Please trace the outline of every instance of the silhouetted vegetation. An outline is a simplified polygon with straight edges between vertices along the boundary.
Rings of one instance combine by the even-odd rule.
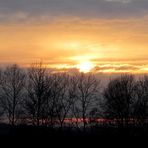
[[[107,87],[104,91],[104,95],[105,107],[104,105],[105,113],[106,117],[113,120],[116,119],[117,124],[122,126],[126,124],[127,127],[128,125],[128,121],[129,123],[130,119],[134,119],[132,117],[133,105],[135,101],[135,83],[134,76],[132,75],[123,75],[115,79],[111,80],[110,81]]]
[[[84,133],[90,135],[122,135],[126,134],[131,135],[148,135],[148,129],[148,76],[137,79],[132,75],[122,75],[114,79],[111,79],[105,88],[101,88],[101,81],[96,78],[94,74],[86,73],[69,74],[67,73],[52,73],[41,63],[31,64],[31,67],[25,70],[16,65],[9,66],[6,68],[0,70],[0,116],[2,124],[0,126],[3,130],[0,134],[6,133],[11,133],[9,129],[13,125],[16,134],[20,134],[19,132],[31,134],[31,130],[33,135],[37,132],[39,134],[52,135],[58,133],[58,134],[77,135]],[[5,128],[7,132],[3,132]],[[10,127],[6,124],[12,125]]]
[[[25,82],[25,75],[22,69],[21,69],[16,65],[15,65],[7,67],[3,72],[2,70],[1,79],[1,84],[0,82],[1,88],[1,101],[0,99],[1,106],[3,109],[5,113],[5,114],[8,118],[10,124],[14,125],[17,121],[18,118],[19,120],[20,114],[22,111],[22,107],[21,107],[23,103],[24,92]]]

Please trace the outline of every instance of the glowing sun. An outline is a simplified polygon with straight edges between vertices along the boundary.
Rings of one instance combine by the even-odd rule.
[[[94,65],[89,61],[82,61],[84,62],[80,62],[77,66],[77,68],[78,68],[80,72],[82,72],[86,73],[91,71],[94,67]]]

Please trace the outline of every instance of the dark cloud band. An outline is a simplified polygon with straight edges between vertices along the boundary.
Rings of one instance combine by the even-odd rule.
[[[80,17],[107,18],[117,18],[136,17],[146,15],[148,12],[148,1],[146,0],[0,0],[0,21],[12,20],[11,17],[16,17],[17,19],[42,18],[48,18],[67,15]],[[23,14],[21,15],[19,17],[19,14]]]

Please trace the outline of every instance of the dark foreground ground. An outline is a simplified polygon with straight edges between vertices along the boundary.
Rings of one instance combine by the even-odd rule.
[[[53,128],[42,126],[39,127],[35,126],[31,126],[23,125],[11,126],[7,124],[0,124],[0,136],[19,137],[50,137],[54,138],[63,137],[69,138],[74,137],[92,137],[92,136],[96,137],[105,136],[103,137],[110,136],[132,136],[148,136],[148,127],[136,127],[132,126],[127,128],[128,127],[120,128],[106,126],[96,127],[86,129],[85,133],[82,129],[78,130],[69,128],[62,128],[64,129],[57,128],[51,129]]]
[[[11,145],[15,144],[19,145],[19,147],[25,146],[26,148],[31,143],[34,147],[38,146],[38,142],[43,147],[47,147],[44,145],[52,146],[65,147],[80,147],[78,146],[84,147],[84,146],[88,147],[88,143],[90,148],[96,147],[100,147],[100,145],[107,145],[112,146],[116,145],[117,147],[122,146],[127,147],[131,141],[133,137],[137,139],[132,141],[132,145],[139,141],[140,145],[140,148],[144,142],[141,142],[140,139],[141,136],[143,140],[145,136],[146,142],[145,142],[147,145],[148,128],[146,127],[133,127],[123,128],[107,127],[95,127],[91,129],[87,129],[86,132],[76,130],[68,128],[58,129],[59,128],[54,129],[47,127],[43,127],[30,126],[24,125],[12,126],[5,124],[0,124],[0,143],[6,145],[6,144]],[[91,146],[93,145],[98,145],[96,146]]]

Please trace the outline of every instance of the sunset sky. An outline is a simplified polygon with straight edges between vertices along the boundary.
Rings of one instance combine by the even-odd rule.
[[[131,72],[136,73],[144,73],[148,72],[148,0],[0,0],[0,65],[2,66],[13,63],[17,63],[23,66],[28,66],[30,63],[41,60],[46,63],[48,67],[60,71],[65,70],[69,71],[77,69],[81,71],[87,72],[91,71],[95,72],[112,73]]]

